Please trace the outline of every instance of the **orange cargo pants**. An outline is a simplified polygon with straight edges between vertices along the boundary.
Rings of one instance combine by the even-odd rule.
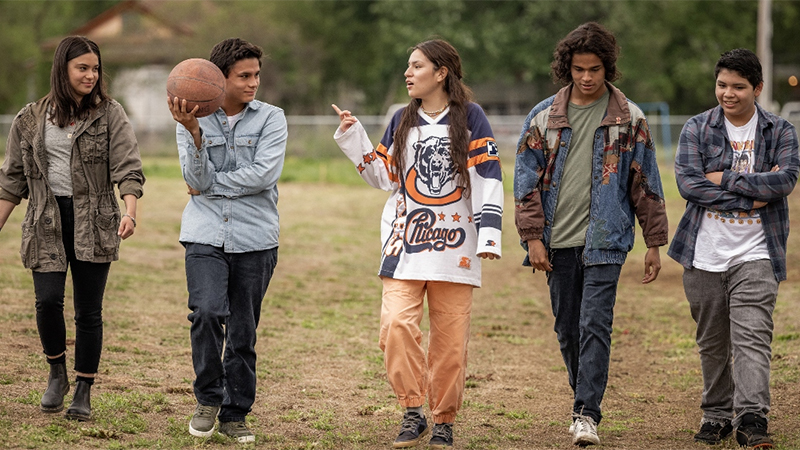
[[[423,407],[427,396],[434,423],[453,423],[462,403],[465,384],[473,285],[434,281],[400,280],[382,277],[383,289],[379,345],[383,351],[388,380],[401,405],[405,407]],[[419,326],[423,315],[423,301],[427,291],[430,326],[427,361],[422,344],[422,333]]]

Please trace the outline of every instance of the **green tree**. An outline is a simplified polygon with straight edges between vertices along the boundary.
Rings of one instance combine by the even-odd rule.
[[[467,83],[475,87],[486,82],[533,86],[542,99],[559,88],[549,78],[554,44],[580,23],[591,20],[601,22],[615,33],[622,51],[619,64],[623,77],[617,84],[637,102],[667,101],[673,113],[691,114],[714,105],[713,66],[721,52],[736,47],[755,48],[757,0],[569,0],[559,1],[419,0],[309,0],[300,2],[246,0],[225,2],[169,1],[148,3],[162,15],[196,31],[175,56],[175,63],[188,57],[207,57],[211,46],[223,38],[238,36],[263,46],[265,53],[260,98],[281,105],[291,114],[328,114],[329,103],[343,100],[343,106],[357,107],[360,114],[382,114],[390,103],[407,101],[403,78],[409,46],[436,35],[452,42],[462,54]],[[13,113],[32,95],[46,92],[52,50],[42,50],[41,43],[61,37],[119,1],[46,0],[25,2],[0,0],[0,51],[5,57],[0,69],[0,112]],[[800,61],[800,48],[796,44],[796,24],[800,18],[800,1],[773,0],[773,57],[776,65],[792,65]],[[782,102],[792,94],[783,80],[776,80],[775,99]]]
[[[49,74],[52,58],[52,50],[44,50],[40,44],[51,38],[64,35],[117,2],[111,1],[57,1],[49,0],[28,2],[14,1],[0,1],[0,52],[4,60],[0,67],[0,77],[3,81],[0,85],[0,113],[12,114],[17,112],[26,102],[41,95],[49,90]]]

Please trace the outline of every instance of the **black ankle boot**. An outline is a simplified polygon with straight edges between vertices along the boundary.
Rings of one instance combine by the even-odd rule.
[[[84,381],[77,381],[75,391],[72,402],[66,412],[66,418],[70,420],[86,421],[90,420],[91,416],[90,393],[91,385]]]
[[[48,386],[42,397],[40,406],[40,410],[47,413],[55,413],[64,410],[64,396],[69,392],[70,388],[69,382],[67,376],[66,367],[65,363],[50,364],[50,373],[48,381]]]

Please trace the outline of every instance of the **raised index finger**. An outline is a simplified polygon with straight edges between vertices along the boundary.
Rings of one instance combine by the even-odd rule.
[[[342,112],[338,107],[338,106],[334,104],[330,105],[332,106],[338,116],[339,114],[340,118],[342,116]]]

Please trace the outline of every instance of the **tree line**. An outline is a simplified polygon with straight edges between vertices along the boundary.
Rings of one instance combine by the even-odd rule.
[[[464,61],[467,83],[474,86],[489,82],[536,86],[542,98],[559,88],[550,81],[549,68],[555,43],[578,24],[591,20],[598,21],[614,32],[622,51],[619,66],[623,75],[617,84],[636,102],[667,102],[673,114],[692,114],[717,104],[713,96],[713,67],[721,52],[737,47],[756,48],[758,0],[544,0],[540,1],[436,0],[334,0],[142,1],[163,17],[195,30],[191,37],[184,38],[173,64],[187,57],[206,57],[212,45],[225,37],[238,36],[261,45],[267,54],[262,77],[262,97],[285,108],[291,114],[328,114],[329,102],[320,99],[348,99],[363,114],[382,114],[390,104],[407,99],[402,75],[410,46],[434,35],[448,40],[458,48]],[[0,113],[14,113],[29,99],[47,93],[52,50],[43,49],[41,43],[63,36],[119,2],[115,1],[63,0],[14,1],[0,0],[0,53],[5,57],[0,69]],[[800,1],[773,0],[773,60],[776,71],[773,98],[780,103],[800,99],[800,88],[792,88],[780,77],[783,71],[800,68],[800,46],[796,46],[800,9]],[[120,64],[106,66],[106,72],[113,77]]]

